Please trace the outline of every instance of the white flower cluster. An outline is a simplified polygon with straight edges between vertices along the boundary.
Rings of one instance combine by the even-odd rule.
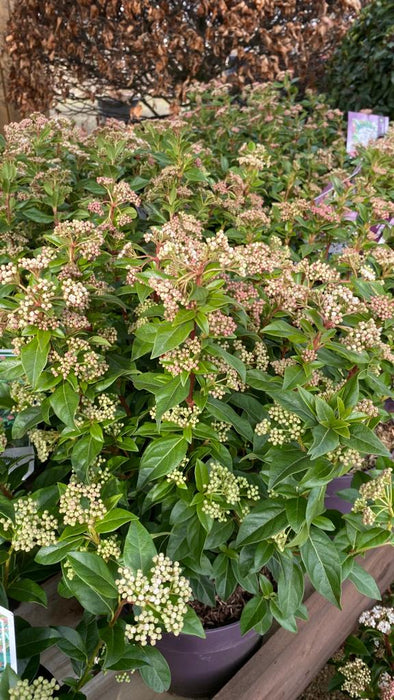
[[[74,526],[77,524],[85,524],[92,528],[96,521],[104,518],[107,512],[107,510],[101,498],[101,493],[102,483],[98,482],[90,484],[85,484],[72,477],[60,499],[59,512],[64,514],[64,524]]]
[[[62,286],[63,296],[67,307],[76,308],[82,310],[86,309],[89,304],[89,292],[83,284],[70,278],[68,278],[63,281]]]
[[[46,510],[39,515],[37,504],[31,497],[24,499],[19,499],[15,505],[15,520],[14,524],[10,519],[4,517],[0,518],[0,523],[2,524],[5,531],[11,530],[11,538],[14,550],[28,552],[37,546],[48,546],[56,542],[56,531],[58,524],[56,518]]]
[[[45,700],[56,697],[53,694],[61,688],[54,677],[51,681],[49,681],[40,676],[29,685],[29,681],[27,679],[18,681],[14,687],[9,689],[9,700]]]
[[[28,437],[36,449],[38,459],[42,462],[46,461],[53,450],[59,436],[58,432],[51,430],[34,429],[29,431],[28,432]]]
[[[202,485],[206,498],[203,503],[202,509],[209,517],[224,523],[231,512],[231,506],[241,505],[242,516],[246,515],[249,509],[247,504],[241,502],[244,500],[253,500],[255,501],[259,499],[259,490],[257,486],[249,483],[245,476],[235,476],[229,469],[218,462],[214,462],[210,465],[209,478],[209,483]]]
[[[360,453],[355,450],[351,448],[347,448],[343,446],[340,446],[334,450],[330,452],[326,455],[329,460],[335,464],[340,464],[344,469],[348,470],[352,469],[354,471],[359,469],[363,466],[364,458]]]
[[[223,421],[213,421],[211,424],[212,429],[216,432],[218,436],[219,442],[226,442],[228,438],[229,433],[231,429],[231,425]]]
[[[349,694],[353,698],[359,698],[361,694],[365,691],[371,681],[371,674],[365,662],[358,658],[353,661],[350,661],[338,669],[339,671],[346,679],[340,688]]]
[[[81,412],[88,420],[93,421],[102,422],[108,420],[115,420],[117,405],[117,400],[113,397],[107,394],[101,394],[96,397],[97,405],[85,397],[83,398]]]
[[[153,566],[146,576],[140,569],[134,572],[128,567],[120,567],[118,571],[121,577],[115,582],[122,600],[134,605],[138,608],[138,614],[135,614],[135,623],[126,625],[126,636],[128,640],[139,642],[142,646],[153,645],[162,637],[162,627],[166,631],[178,635],[182,630],[184,617],[187,611],[187,603],[192,597],[192,591],[188,580],[182,576],[179,562],[173,562],[161,552],[152,559]]]
[[[181,428],[186,428],[188,427],[195,428],[198,424],[201,411],[197,406],[189,407],[176,406],[164,412],[162,416],[162,421],[166,421],[171,422]],[[156,410],[154,406],[150,412],[151,417],[155,418],[156,414]]]
[[[41,405],[42,400],[42,396],[40,393],[34,392],[18,381],[14,381],[9,384],[10,391],[10,395],[14,402],[15,402],[11,410],[17,412],[19,412],[29,407]]]
[[[242,155],[238,159],[239,165],[244,165],[251,168],[258,170],[262,170],[268,167],[271,162],[271,158],[267,152],[266,147],[262,144],[256,144],[253,151],[248,151],[248,144],[244,143],[241,147],[239,151]]]
[[[121,551],[118,540],[116,536],[111,536],[106,539],[101,540],[97,547],[97,554],[107,561],[111,558],[116,560],[120,558],[121,554]]]
[[[7,445],[7,439],[6,435],[4,431],[4,427],[2,423],[0,423],[0,453],[4,451]]]
[[[268,410],[270,420],[265,419],[256,425],[255,430],[256,434],[260,436],[268,435],[267,440],[274,445],[282,445],[293,440],[298,440],[303,433],[302,422],[298,416],[283,408],[279,404],[275,404]]]
[[[363,398],[363,399],[359,401],[355,407],[354,411],[364,413],[370,417],[377,417],[379,414],[379,410],[377,406],[375,406],[372,400],[367,398]]]
[[[382,633],[388,635],[391,633],[391,629],[394,624],[394,607],[385,607],[380,605],[376,605],[370,610],[363,612],[359,618],[359,623],[364,626],[371,628],[376,629]]]
[[[72,337],[67,342],[67,349],[63,356],[59,355],[56,351],[52,351],[50,358],[52,362],[52,366],[51,370],[55,377],[61,375],[65,380],[72,371],[76,376],[84,381],[90,382],[96,380],[107,371],[108,365],[96,352],[92,350],[88,342],[82,338]]]

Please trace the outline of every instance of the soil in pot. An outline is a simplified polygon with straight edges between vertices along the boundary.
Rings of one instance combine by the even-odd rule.
[[[192,698],[211,696],[219,690],[255,652],[261,643],[261,637],[252,630],[242,637],[238,620],[243,608],[250,596],[239,587],[226,602],[219,600],[213,609],[196,601],[192,605],[203,622],[206,633],[206,639],[181,634],[178,638],[167,633],[157,645],[169,664],[172,678],[171,692]]]
[[[351,488],[352,479],[354,475],[354,471],[350,471],[349,473],[333,479],[327,486],[325,498],[325,507],[328,509],[336,510],[343,514],[350,513],[353,504],[344,499],[338,494],[343,490]],[[377,435],[386,446],[391,453],[394,451],[394,420],[390,420],[389,422],[378,425],[375,431]],[[375,468],[376,459],[375,455],[369,455],[364,460],[361,470],[366,471]]]

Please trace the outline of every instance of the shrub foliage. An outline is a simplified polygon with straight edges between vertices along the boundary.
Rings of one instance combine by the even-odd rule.
[[[370,108],[377,112],[394,117],[394,94],[393,85],[394,63],[394,7],[393,3],[378,0],[370,3],[364,9],[345,37],[341,44],[334,54],[328,74],[326,86],[337,106],[343,109],[353,109]]]

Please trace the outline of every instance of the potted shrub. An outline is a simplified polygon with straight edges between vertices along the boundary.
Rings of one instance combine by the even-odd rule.
[[[273,620],[295,632],[297,616],[303,618],[304,575],[330,601],[339,605],[342,579],[350,578],[360,590],[374,596],[376,587],[354,558],[376,544],[390,541],[391,511],[371,528],[356,512],[333,539],[334,523],[325,513],[324,497],[327,484],[351,464],[356,454],[390,455],[375,433],[372,407],[388,395],[390,319],[380,315],[388,296],[387,249],[368,239],[367,226],[361,225],[357,240],[358,259],[375,273],[373,282],[360,273],[354,255],[320,260],[316,248],[326,228],[294,219],[301,239],[297,244],[288,223],[273,214],[273,237],[266,212],[235,221],[234,201],[246,213],[262,188],[271,153],[260,145],[247,144],[225,176],[211,152],[200,163],[183,124],[151,126],[139,133],[111,125],[84,139],[65,122],[37,117],[10,130],[2,172],[4,246],[0,270],[2,339],[17,355],[1,362],[0,373],[20,389],[12,390],[15,439],[28,434],[38,456],[35,475],[0,499],[4,589],[11,599],[45,601],[36,584],[61,566],[60,594],[77,599],[86,611],[75,633],[44,628],[33,633],[22,621],[18,632],[26,679],[35,678],[39,651],[53,644],[68,651],[77,679],[66,681],[62,692],[78,698],[86,681],[100,669],[124,672],[138,668],[155,691],[169,687],[169,669],[155,645],[165,630],[204,636],[201,623],[187,600],[194,599],[194,608],[223,606],[241,589],[240,632],[265,634]],[[309,260],[302,255],[308,237],[317,228]],[[56,153],[61,164],[43,165]]]

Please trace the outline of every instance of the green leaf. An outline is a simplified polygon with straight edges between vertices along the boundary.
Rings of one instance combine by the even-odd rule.
[[[270,335],[274,337],[284,338],[288,338],[291,342],[298,343],[304,343],[307,339],[305,335],[302,332],[285,321],[281,320],[277,320],[262,328],[262,333]]]
[[[55,629],[59,634],[59,638],[56,644],[62,652],[70,658],[83,663],[87,662],[87,653],[85,645],[81,636],[78,631],[70,627],[64,626],[56,626]]]
[[[54,219],[53,214],[45,214],[36,207],[23,208],[23,213],[24,217],[37,223],[52,223]]]
[[[342,581],[341,574],[341,564],[337,550],[332,541],[326,533],[312,526],[310,530],[310,534],[309,538],[300,548],[301,557],[308,575],[315,589],[323,596],[335,605],[340,606],[341,585]]]
[[[67,587],[80,604],[86,611],[95,615],[110,615],[112,618],[116,604],[115,598],[108,598],[94,590],[92,587],[76,575],[74,575],[72,579],[67,579]]]
[[[377,455],[391,458],[389,450],[385,446],[379,439],[371,429],[364,425],[356,424],[350,427],[351,434],[350,439],[342,438],[341,443],[348,447],[356,450],[361,453]]]
[[[140,470],[138,478],[138,487],[142,487],[147,481],[156,479],[166,475],[175,469],[180,463],[185,456],[189,445],[183,437],[177,436],[157,439],[152,441],[148,446],[142,456],[140,463]]]
[[[358,534],[356,542],[356,548],[358,552],[365,552],[376,547],[382,546],[385,543],[390,541],[391,537],[391,533],[387,530],[383,530],[377,527],[372,527],[366,531]]]
[[[227,351],[219,345],[213,344],[209,344],[206,349],[212,356],[216,357],[220,357],[225,360],[227,364],[236,370],[240,377],[243,382],[246,382],[246,365],[239,358],[232,354]]]
[[[277,602],[282,614],[287,617],[295,614],[302,602],[304,591],[304,577],[302,569],[298,564],[293,555],[287,556],[282,555],[279,560],[280,572],[277,581],[277,593],[278,597]]]
[[[297,387],[301,386],[306,383],[307,379],[304,368],[298,365],[294,365],[286,368],[284,374],[283,389],[293,389]]]
[[[160,388],[160,390],[155,394],[156,402],[156,421],[159,421],[164,413],[171,408],[178,405],[185,400],[189,392],[190,381],[188,380],[186,383],[182,384],[181,377],[177,376],[172,379]]]
[[[287,517],[283,506],[279,503],[270,501],[267,499],[252,510],[242,521],[239,530],[237,538],[237,545],[244,545],[256,543],[260,543],[264,540],[276,534],[286,527],[287,523]]]
[[[139,672],[146,684],[157,693],[163,693],[169,689],[171,681],[171,674],[167,662],[157,648],[148,646],[143,649],[144,655],[144,659],[147,665],[142,667]]]
[[[152,560],[156,553],[156,549],[150,534],[142,524],[135,518],[130,524],[124,544],[123,556],[125,564],[135,572],[139,569],[146,573],[152,566]]]
[[[278,604],[275,600],[271,599],[270,602],[270,609],[273,616],[279,624],[282,627],[288,631],[295,633],[297,632],[297,624],[294,615],[284,615]]]
[[[301,472],[306,471],[315,464],[301,449],[287,446],[270,448],[264,459],[270,464],[269,471],[269,489],[274,489],[280,483],[285,480],[290,476],[293,476]]]
[[[238,415],[231,406],[215,398],[210,396],[206,407],[208,412],[215,418],[220,421],[223,421],[230,424],[244,438],[252,442],[254,436],[254,432],[248,420]]]
[[[14,507],[11,501],[2,494],[0,492],[0,514],[13,522],[14,522],[15,518],[15,514]]]
[[[124,624],[122,620],[120,620],[113,626],[109,626],[98,629],[101,638],[105,643],[105,659],[104,668],[108,668],[120,660],[125,655],[126,644]]]
[[[50,403],[56,415],[65,425],[74,427],[74,417],[79,404],[79,395],[73,390],[68,382],[62,382],[50,398]]]
[[[190,320],[177,326],[169,322],[161,323],[157,328],[154,344],[151,355],[151,359],[158,357],[182,344],[190,334],[194,328],[194,321]]]
[[[72,550],[77,550],[84,541],[82,537],[76,537],[68,540],[60,541],[56,543],[39,549],[34,560],[39,564],[44,565],[52,565],[62,561]]]
[[[209,474],[207,465],[197,458],[194,472],[195,475],[196,486],[199,492],[204,492],[204,488],[209,482]]]
[[[183,621],[182,634],[186,634],[196,636],[200,638],[206,638],[205,632],[201,622],[195,611],[188,605],[187,611],[184,617]]]
[[[101,521],[96,522],[95,527],[96,532],[100,534],[105,533],[112,532],[119,529],[123,525],[128,522],[135,519],[136,516],[132,513],[124,509],[120,508],[115,508],[110,511],[106,513],[105,517]]]
[[[19,631],[16,637],[17,655],[19,659],[25,659],[30,658],[40,653],[57,643],[59,636],[57,631],[48,627],[27,627]]]
[[[49,338],[44,337],[41,343],[38,337],[35,337],[28,343],[21,348],[21,361],[25,372],[33,389],[35,389],[39,378],[46,365],[49,351]]]
[[[339,436],[330,428],[321,425],[317,425],[312,430],[313,442],[308,451],[308,453],[312,459],[316,459],[331,451],[335,450],[339,443]]]
[[[76,474],[81,481],[85,481],[87,476],[87,471],[102,449],[102,442],[97,440],[89,434],[77,439],[77,440],[72,450],[71,457],[71,463]]]
[[[37,425],[42,419],[42,415],[41,406],[32,406],[23,410],[17,414],[12,426],[12,439],[21,439],[29,430]]]
[[[9,597],[20,602],[31,602],[39,604],[45,607],[47,606],[47,596],[43,588],[37,583],[29,579],[19,579],[11,584],[7,589],[7,593]]]
[[[380,591],[372,575],[363,569],[362,567],[357,561],[353,560],[351,570],[348,576],[349,580],[353,583],[358,591],[368,597],[377,600],[381,600],[381,596]]]
[[[88,552],[73,552],[68,555],[68,559],[75,573],[89,587],[100,595],[110,599],[116,599],[118,595],[118,591],[116,587],[111,573],[108,567],[101,557],[94,553]]]
[[[255,627],[259,634],[263,634],[270,628],[272,621],[272,617],[269,608],[269,603],[265,598],[256,596],[247,602],[242,612],[240,623],[241,633],[244,634]]]

